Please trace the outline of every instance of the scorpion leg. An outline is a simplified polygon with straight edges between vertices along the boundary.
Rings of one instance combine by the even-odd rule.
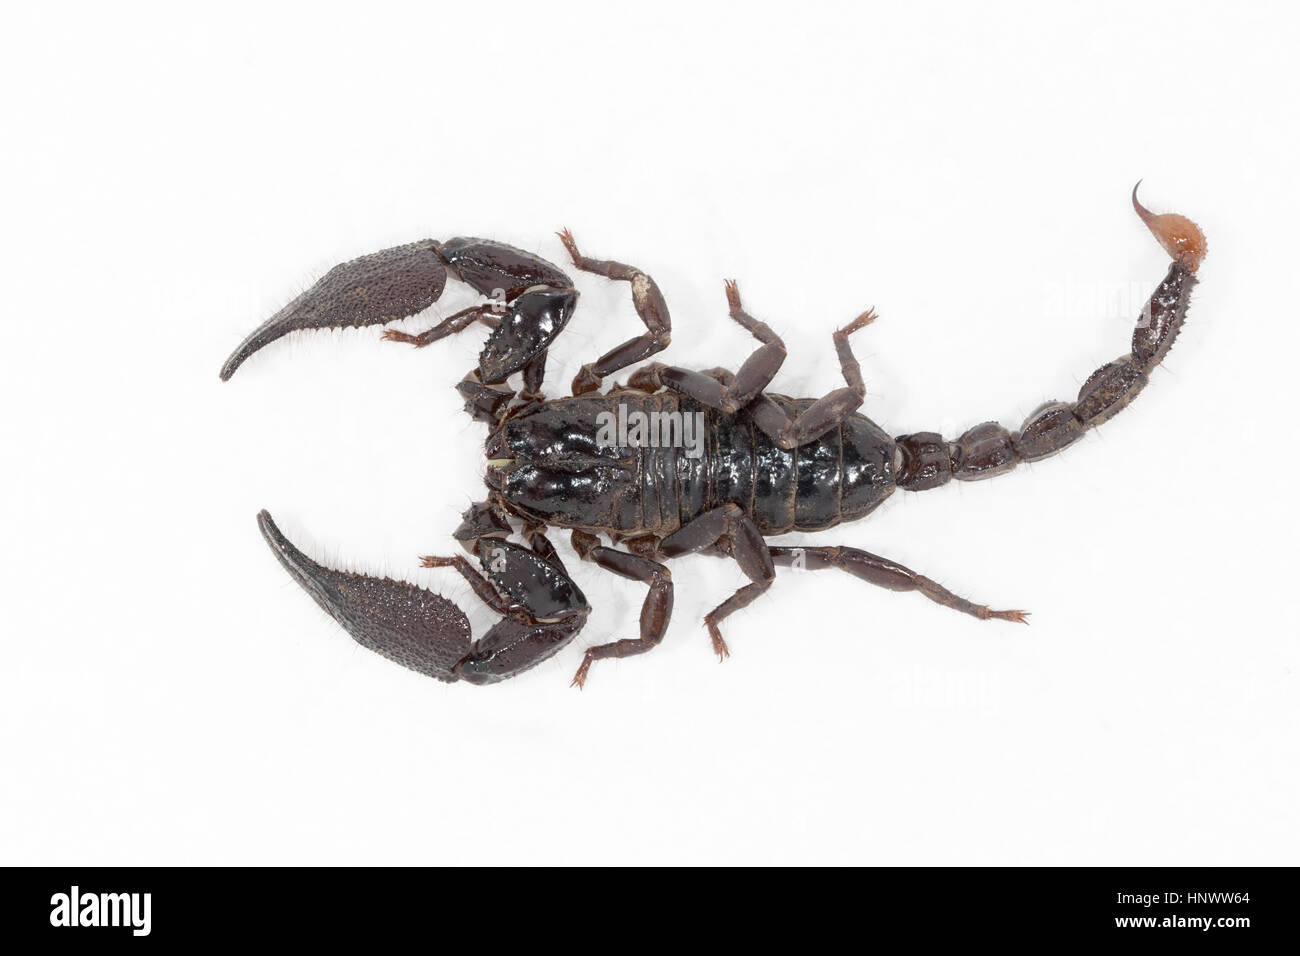
[[[628,379],[623,387],[653,393],[664,387],[662,373],[671,367],[653,362],[638,368]],[[737,376],[728,369],[718,367],[691,374],[709,377],[725,387],[733,386]]]
[[[572,383],[572,394],[579,395],[599,389],[603,378],[630,365],[648,358],[666,348],[671,339],[671,317],[665,300],[653,278],[635,267],[615,261],[590,259],[581,254],[570,231],[564,228],[558,235],[568,251],[576,268],[617,281],[628,281],[631,286],[634,306],[647,331],[604,354],[593,363],[584,364]]]
[[[773,561],[778,565],[800,567],[812,570],[838,568],[872,584],[896,591],[918,591],[931,601],[983,620],[996,619],[1027,624],[1027,612],[1020,610],[994,610],[959,597],[932,580],[886,558],[852,547],[829,546],[825,547],[773,547],[769,549]]]
[[[657,367],[647,371],[642,381],[669,387],[728,414],[753,403],[752,413],[755,424],[781,447],[788,450],[814,440],[841,422],[860,407],[866,395],[860,367],[848,342],[849,335],[874,321],[876,314],[869,309],[832,336],[846,384],[819,399],[792,419],[778,405],[762,394],[785,358],[786,350],[782,341],[767,325],[752,318],[743,310],[736,282],[727,281],[727,294],[732,317],[763,343],[733,377],[719,374],[722,370],[699,372],[679,368]]]
[[[726,368],[717,367],[705,370],[701,373],[717,380],[725,387],[729,387],[735,383],[736,379],[736,375]]]
[[[725,369],[713,369],[702,372],[674,367],[658,367],[647,373],[647,380],[685,394],[708,406],[730,414],[751,403],[771,381],[785,360],[787,351],[782,339],[766,324],[754,318],[743,309],[736,281],[730,280],[725,283],[731,318],[752,334],[760,343],[760,347],[753,352],[734,375]]]
[[[624,539],[623,543],[629,551],[640,556],[652,559],[659,555],[659,546],[661,542],[661,538],[653,534],[646,534]]]
[[[784,450],[793,449],[816,439],[845,420],[860,407],[865,397],[865,387],[860,368],[848,340],[851,334],[874,321],[877,315],[869,309],[844,327],[833,333],[833,339],[846,386],[832,391],[799,413],[793,420],[775,403],[765,396],[759,398],[752,410],[754,423]]]
[[[651,393],[659,391],[663,386],[659,375],[668,367],[661,363],[653,362],[639,368],[629,376],[623,388],[638,390]]]
[[[609,658],[622,658],[646,653],[661,643],[671,617],[674,595],[671,571],[663,564],[640,555],[601,546],[597,536],[575,530],[572,538],[574,547],[582,558],[623,577],[649,584],[649,589],[641,610],[639,638],[619,640],[588,648],[572,682],[572,686],[583,688],[593,661]]]
[[[718,624],[733,612],[746,606],[770,587],[775,575],[772,558],[761,534],[751,518],[737,504],[731,503],[704,513],[665,538],[660,545],[660,552],[669,558],[692,552],[707,551],[717,553],[717,547],[724,538],[729,545],[726,549],[752,583],[743,587],[705,617],[705,624],[711,638],[715,652],[721,661],[730,655]]]

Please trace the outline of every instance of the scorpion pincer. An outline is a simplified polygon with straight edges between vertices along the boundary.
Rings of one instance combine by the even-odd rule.
[[[840,570],[885,589],[919,592],[930,600],[974,617],[1026,623],[1025,612],[974,604],[893,560],[848,546],[771,547],[764,539],[792,532],[814,532],[867,516],[898,488],[916,492],[958,481],[982,480],[1057,453],[1129,405],[1170,349],[1182,325],[1207,245],[1199,227],[1179,214],[1154,215],[1139,203],[1135,186],[1132,206],[1173,261],[1140,316],[1127,353],[1088,376],[1074,401],[1044,403],[1014,432],[992,421],[977,425],[952,441],[932,431],[891,436],[859,412],[866,390],[849,338],[876,318],[870,309],[831,335],[845,384],[818,398],[792,398],[767,390],[787,354],[782,338],[744,309],[736,282],[725,283],[730,316],[759,343],[738,369],[692,370],[653,362],[640,366],[623,385],[601,392],[604,379],[667,348],[672,330],[668,307],[654,279],[634,266],[584,256],[568,230],[558,233],[576,269],[628,283],[644,331],[581,368],[565,398],[542,397],[548,350],[574,313],[579,296],[566,272],[532,253],[484,239],[421,240],[340,264],[250,335],[222,366],[224,381],[256,350],[294,330],[384,324],[417,314],[437,302],[451,276],[486,298],[416,335],[388,329],[383,338],[422,347],[479,323],[491,329],[476,366],[457,386],[470,416],[488,425],[486,497],[468,509],[454,536],[469,556],[425,557],[422,565],[457,571],[501,620],[476,642],[464,612],[447,599],[412,584],[330,569],[308,558],[283,535],[265,510],[257,518],[264,537],[289,574],[362,645],[408,668],[447,682],[493,683],[516,675],[555,655],[583,628],[591,608],[544,531],[569,528],[579,558],[647,586],[637,637],[589,646],[572,682],[581,688],[594,661],[641,654],[660,644],[671,618],[674,585],[666,560],[699,551],[733,559],[750,581],[704,618],[716,654],[729,655],[719,624],[772,586],[776,565]],[[636,434],[608,429],[612,421],[637,423]],[[689,449],[679,432],[695,424]],[[518,372],[520,388],[506,384]]]

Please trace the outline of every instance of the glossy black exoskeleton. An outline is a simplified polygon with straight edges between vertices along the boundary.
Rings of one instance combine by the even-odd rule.
[[[1178,335],[1206,248],[1202,232],[1182,215],[1152,215],[1139,204],[1134,190],[1133,207],[1174,261],[1137,322],[1129,353],[1092,373],[1074,402],[1045,403],[1014,432],[989,421],[952,440],[928,431],[893,438],[858,411],[866,390],[848,338],[876,317],[870,310],[832,335],[846,385],[818,399],[791,398],[766,391],[787,354],[779,335],[744,311],[736,283],[725,286],[731,317],[760,343],[739,369],[698,371],[652,363],[640,367],[621,388],[599,392],[604,378],[665,349],[672,331],[668,308],[654,280],[634,266],[584,257],[567,230],[559,234],[577,269],[629,283],[636,312],[647,330],[580,369],[568,398],[543,399],[547,351],[574,313],[579,294],[564,271],[531,253],[484,239],[423,240],[339,265],[246,339],[222,367],[225,380],[257,349],[292,330],[381,324],[424,311],[440,297],[450,274],[487,298],[417,336],[389,329],[384,338],[421,347],[480,322],[492,329],[476,366],[458,386],[469,414],[488,425],[486,500],[470,507],[454,536],[479,565],[462,556],[423,558],[425,567],[453,567],[502,619],[480,640],[472,641],[466,615],[448,600],[411,584],[333,570],[308,559],[283,536],[265,511],[258,516],[262,532],[286,570],[361,644],[412,669],[444,681],[497,682],[544,661],[569,643],[585,623],[591,609],[543,529],[569,528],[578,557],[648,586],[638,637],[590,646],[572,682],[581,687],[594,660],[643,653],[661,642],[672,614],[673,582],[665,560],[695,551],[733,558],[750,581],[704,618],[717,655],[728,656],[719,623],[771,587],[777,565],[840,569],[889,590],[918,591],[932,601],[980,618],[1026,622],[1023,611],[998,611],[960,598],[930,579],[885,558],[851,547],[773,547],[764,539],[790,532],[815,532],[868,515],[898,488],[917,492],[957,480],[981,480],[1056,453],[1121,410],[1139,393]],[[510,540],[519,524],[528,546]],[[506,383],[521,372],[520,390]]]

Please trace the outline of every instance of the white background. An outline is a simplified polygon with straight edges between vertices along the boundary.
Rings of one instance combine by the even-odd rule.
[[[1300,735],[1295,610],[1296,105],[1294,8],[1100,4],[1066,12],[1036,5],[714,5],[346,4],[11,8],[1,40],[3,241],[0,731],[0,862],[50,864],[567,862],[1257,864],[1297,863]],[[663,647],[642,658],[596,664],[585,693],[567,686],[585,645],[632,635],[644,589],[566,557],[596,609],[580,638],[551,662],[496,688],[439,685],[360,649],[285,576],[255,530],[261,506],[316,557],[429,585],[468,607],[479,635],[492,622],[451,573],[416,568],[417,554],[449,551],[459,512],[481,492],[483,428],[464,417],[453,386],[476,359],[481,329],[421,352],[379,341],[379,329],[299,335],[266,348],[223,385],[216,370],[241,337],[336,262],[423,236],[488,235],[563,261],[553,230],[570,225],[587,253],[635,262],[656,277],[671,304],[675,338],[664,359],[688,366],[738,365],[754,344],[726,319],[722,279],[737,277],[749,306],[792,346],[778,388],[813,396],[839,384],[829,332],[871,304],[882,318],[855,340],[869,387],[866,412],[893,434],[937,428],[950,436],[991,417],[1012,428],[1045,398],[1071,398],[1091,369],[1125,352],[1136,309],[1167,263],[1127,204],[1139,176],[1148,206],[1199,220],[1211,246],[1184,335],[1136,405],[1063,455],[986,483],[895,496],[871,519],[817,537],[889,555],[979,601],[1032,610],[1032,627],[983,622],[840,575],[782,573],[769,594],[725,624],[733,658],[715,662],[700,617],[744,581],[734,566],[701,556],[676,563],[677,610]],[[638,331],[627,287],[580,275],[581,308],[552,355],[551,393],[564,392],[578,365]],[[462,286],[406,328],[420,329],[472,299]]]

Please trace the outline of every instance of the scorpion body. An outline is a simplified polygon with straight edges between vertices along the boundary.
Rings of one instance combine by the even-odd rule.
[[[759,343],[735,373],[720,368],[701,372],[651,362],[638,368],[622,386],[600,393],[605,377],[663,351],[672,333],[667,305],[654,280],[632,265],[583,257],[568,230],[559,234],[577,269],[628,283],[645,332],[581,368],[566,399],[542,397],[548,348],[570,319],[579,296],[565,272],[533,254],[485,239],[423,240],[340,265],[245,340],[221,370],[225,380],[260,347],[295,329],[382,324],[420,312],[438,299],[450,274],[492,299],[457,313],[417,336],[391,329],[383,337],[421,347],[479,323],[493,329],[475,367],[458,386],[469,414],[489,425],[485,500],[469,508],[454,536],[480,567],[460,555],[423,557],[423,566],[453,568],[501,619],[482,639],[473,642],[465,614],[448,600],[411,584],[330,569],[311,560],[285,538],[265,511],[258,516],[264,536],[288,572],[363,645],[421,673],[446,681],[497,682],[536,665],[568,644],[585,623],[591,608],[544,531],[548,527],[569,529],[579,558],[647,586],[638,636],[589,647],[572,683],[582,687],[595,660],[640,654],[661,643],[671,616],[674,584],[666,560],[699,551],[733,559],[750,581],[706,616],[705,624],[719,658],[729,655],[719,623],[772,586],[777,565],[839,569],[889,590],[912,591],[974,617],[1026,623],[1026,611],[993,609],[959,597],[932,580],[884,557],[846,546],[769,546],[765,537],[822,530],[867,516],[898,488],[914,492],[994,476],[1061,451],[1132,402],[1176,340],[1207,245],[1199,227],[1179,214],[1153,215],[1139,203],[1134,189],[1133,208],[1174,261],[1139,317],[1129,352],[1091,374],[1074,401],[1039,406],[1015,431],[988,421],[951,440],[930,431],[892,437],[859,411],[866,390],[849,338],[876,318],[870,309],[832,335],[845,385],[818,399],[788,397],[766,391],[787,353],[780,336],[744,310],[736,282],[725,285],[731,317]],[[518,372],[523,380],[518,392],[505,383]],[[509,540],[521,530],[527,545]]]
[[[731,505],[741,508],[764,536],[821,530],[865,516],[893,492],[895,443],[864,415],[851,415],[809,443],[786,450],[761,431],[746,408],[728,416],[678,393],[620,390],[604,395],[563,399],[539,404],[506,421],[489,440],[487,485],[506,501],[508,509],[539,523],[630,538],[670,535],[711,510]],[[700,454],[694,458],[676,441],[616,447],[599,441],[602,424],[620,415],[652,422],[700,421]],[[769,396],[790,415],[805,410],[814,401]]]

